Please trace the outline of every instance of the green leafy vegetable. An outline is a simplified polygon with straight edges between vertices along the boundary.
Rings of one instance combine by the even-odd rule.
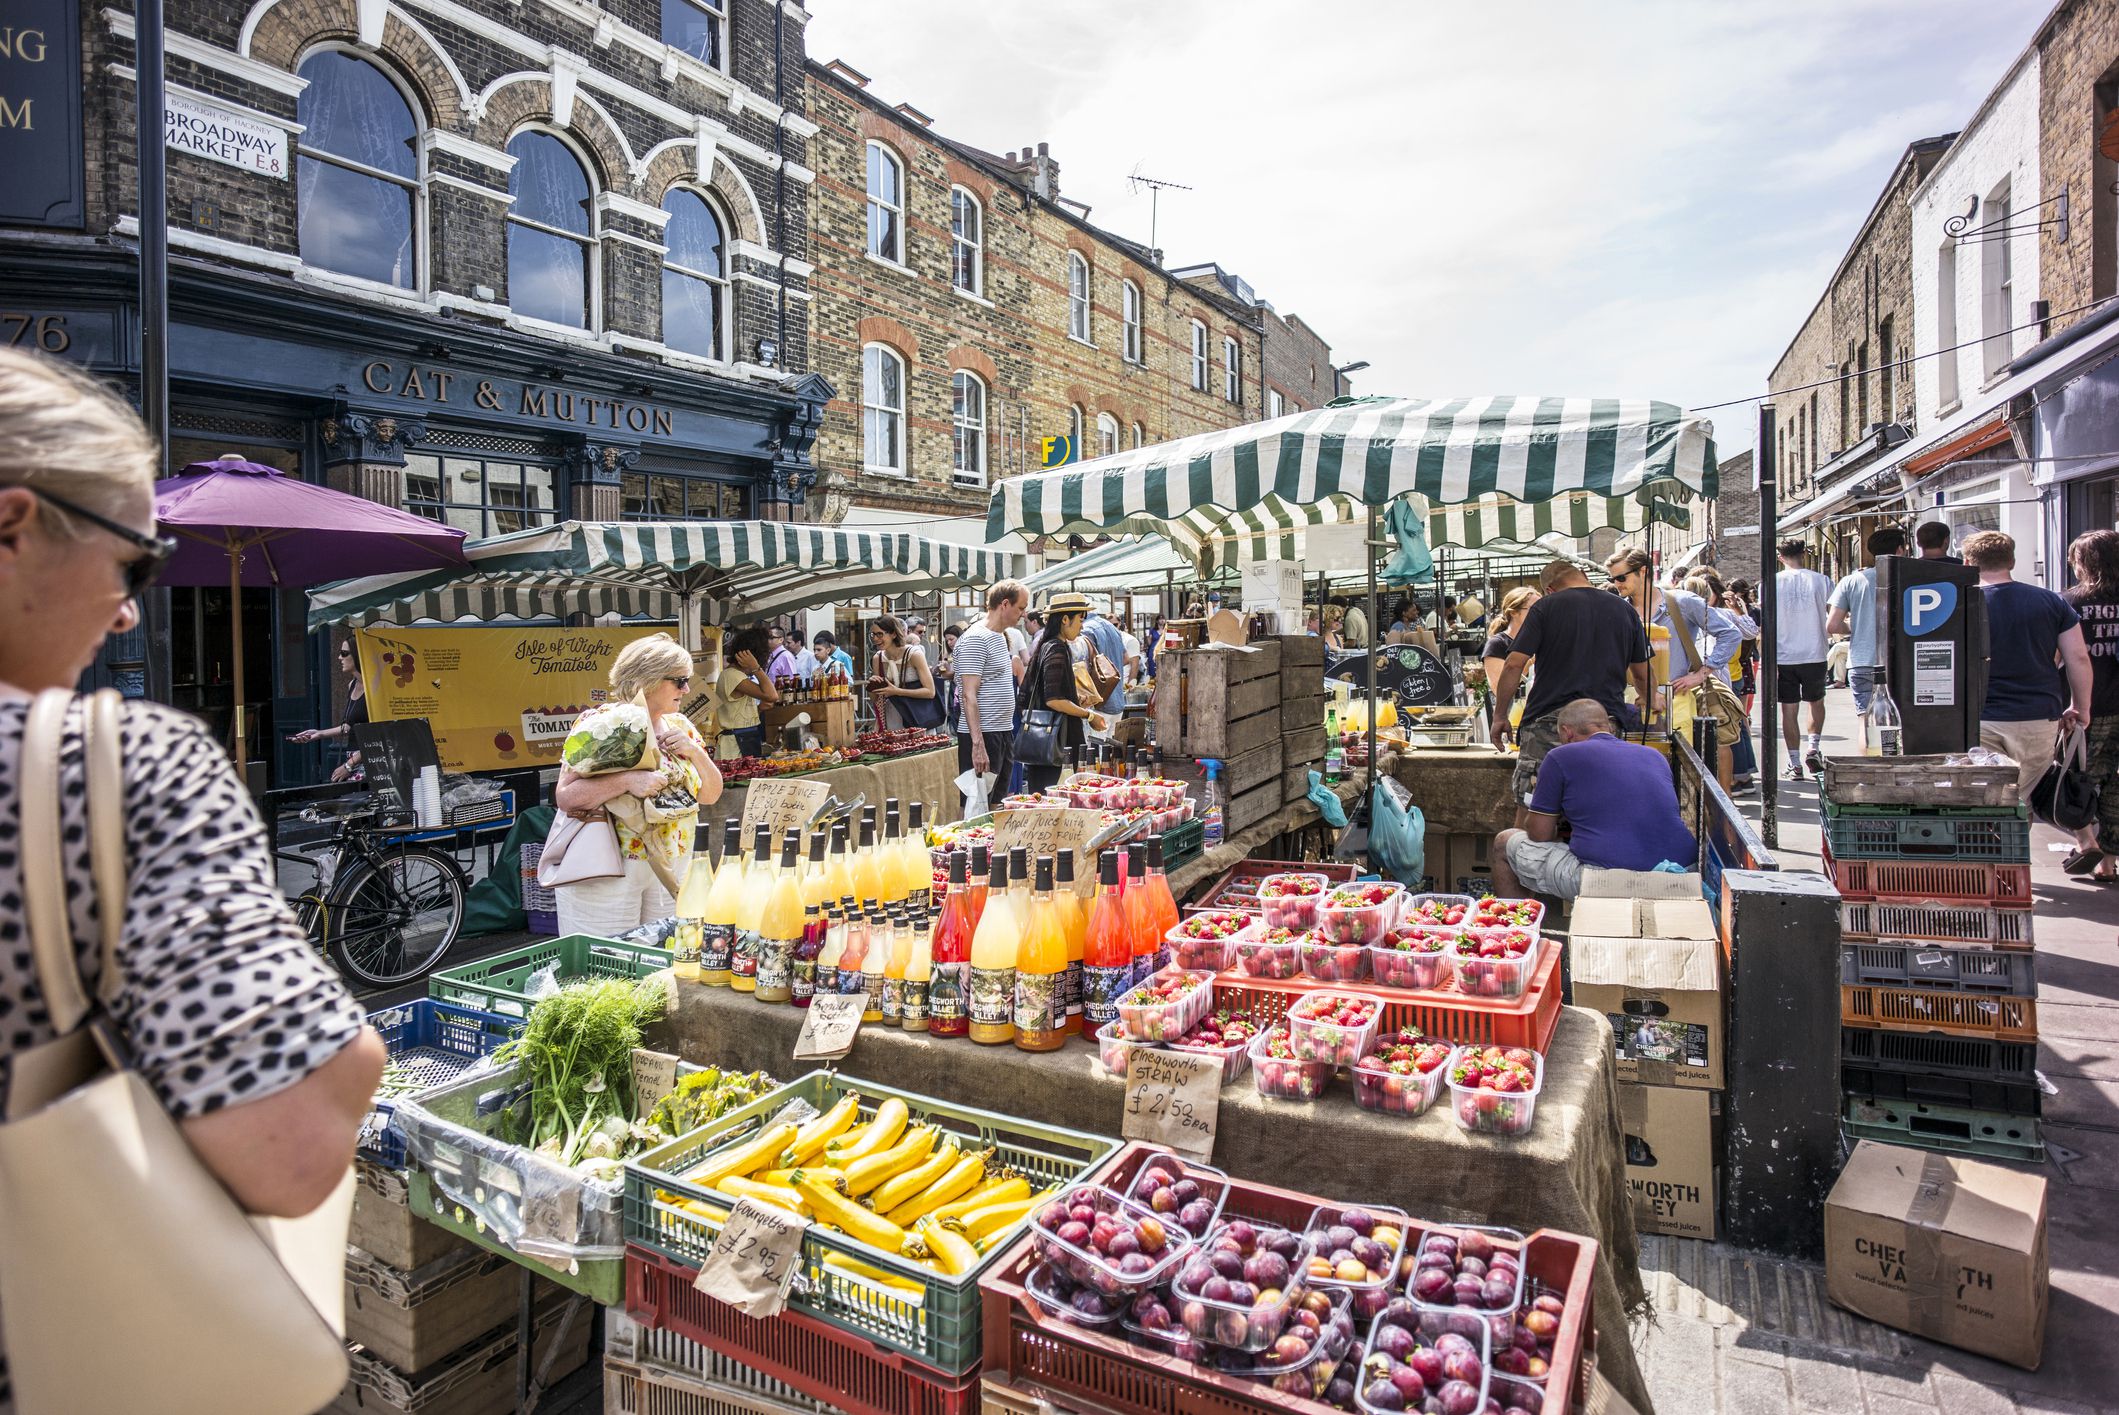
[[[660,977],[633,981],[606,980],[572,985],[539,1002],[530,1012],[522,1036],[496,1052],[497,1062],[517,1065],[518,1079],[529,1084],[527,1122],[513,1116],[522,1131],[506,1137],[513,1143],[545,1152],[571,1168],[596,1153],[589,1147],[596,1136],[606,1137],[596,1149],[607,1150],[615,1143],[604,1125],[614,1120],[621,1133],[638,1113],[631,1067],[631,1054],[641,1043],[643,1027],[661,1016],[667,1001],[666,984]]]

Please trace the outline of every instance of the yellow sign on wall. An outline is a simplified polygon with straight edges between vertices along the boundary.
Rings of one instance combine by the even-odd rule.
[[[485,771],[556,765],[566,735],[582,710],[608,700],[610,663],[629,642],[667,630],[652,626],[573,628],[553,626],[494,626],[419,628],[380,627],[358,630],[355,637],[371,718],[378,721],[423,718],[430,722],[444,771]]]

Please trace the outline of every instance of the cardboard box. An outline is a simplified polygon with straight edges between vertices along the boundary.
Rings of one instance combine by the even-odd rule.
[[[1618,1086],[1627,1178],[1637,1231],[1712,1240],[1717,1232],[1718,1150],[1714,1139],[1720,1100],[1716,1092],[1675,1087],[1625,1084]]]
[[[1827,1199],[1825,1218],[1827,1296],[1841,1307],[1900,1329],[2033,1370],[2040,1364],[2048,1304],[2047,1195],[2045,1178],[1962,1158],[1861,1140]]]
[[[1635,899],[1704,900],[1702,876],[1698,872],[1677,873],[1605,869],[1596,867],[1584,867],[1579,898],[1630,898]]]
[[[1620,1081],[1718,1090],[1725,1086],[1723,1056],[1725,1025],[1719,944],[1711,915],[1702,899],[1681,900],[1641,899],[1578,899],[1572,912],[1570,945],[1574,1003],[1605,1013],[1613,1026]]]

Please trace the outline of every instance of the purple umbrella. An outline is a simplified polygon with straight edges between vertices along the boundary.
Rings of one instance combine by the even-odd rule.
[[[157,483],[156,518],[159,530],[176,537],[180,546],[162,572],[159,583],[171,586],[230,585],[234,636],[234,754],[239,771],[245,764],[241,587],[272,588],[306,587],[352,577],[464,564],[462,531],[400,510],[289,476],[279,469],[232,456],[189,464],[179,476]]]

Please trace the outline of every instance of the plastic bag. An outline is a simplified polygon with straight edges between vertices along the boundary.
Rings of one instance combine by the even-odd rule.
[[[956,778],[954,783],[964,797],[962,820],[972,820],[990,813],[989,795],[997,780],[997,775],[992,772],[980,773],[968,769]]]
[[[1342,803],[1334,791],[1323,784],[1321,773],[1312,769],[1308,774],[1309,780],[1308,799],[1315,805],[1326,824],[1337,830],[1347,827],[1348,820]]]
[[[1386,876],[1416,887],[1425,874],[1424,841],[1425,829],[1424,816],[1401,784],[1392,778],[1384,777],[1378,781],[1369,844],[1370,858]]]

